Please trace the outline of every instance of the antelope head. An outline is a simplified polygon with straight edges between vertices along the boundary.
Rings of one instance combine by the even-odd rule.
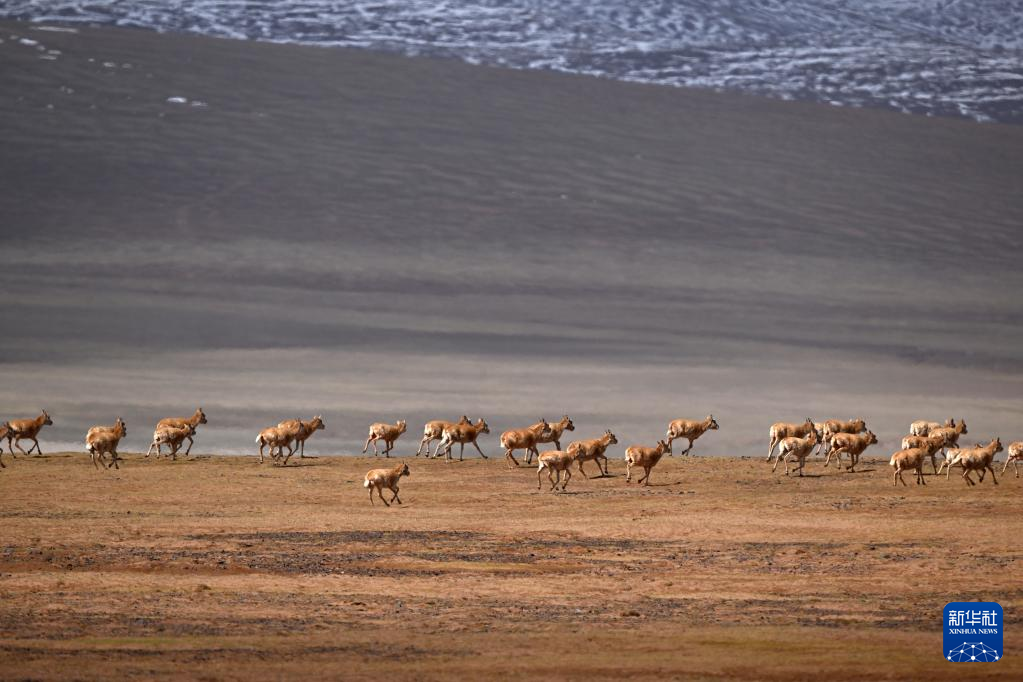
[[[610,429],[608,429],[605,434],[605,438],[606,438],[609,445],[618,443],[617,439]]]
[[[571,431],[575,430],[574,424],[568,415],[564,415],[562,420],[561,420],[564,425],[564,429]]]
[[[43,425],[51,425],[53,424],[52,420],[48,414],[45,410],[42,410],[43,421]]]
[[[714,419],[712,415],[708,415],[707,420],[709,423],[708,430],[718,430],[719,426],[715,419]]]

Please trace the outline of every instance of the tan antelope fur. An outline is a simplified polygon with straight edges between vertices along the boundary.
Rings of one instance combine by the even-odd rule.
[[[953,426],[941,427],[930,429],[928,435],[933,436],[940,435],[944,440],[944,447],[958,448],[959,436],[968,434],[968,432],[965,420],[961,420],[955,424],[953,419]]]
[[[537,445],[541,437],[549,437],[552,432],[551,426],[545,419],[541,418],[538,430],[532,426],[520,429],[508,430],[501,435],[500,444],[505,450],[506,458],[517,467],[519,464],[512,453],[517,449],[525,449],[528,457],[531,453],[538,455]]]
[[[295,434],[295,448],[298,449],[301,458],[304,458],[304,444],[307,439],[313,435],[316,431],[325,429],[325,425],[321,416],[317,415],[310,420],[291,419],[280,422],[277,427],[289,430]]]
[[[707,418],[701,421],[682,419],[677,419],[670,422],[666,434],[666,441],[670,447],[674,440],[684,438],[688,439],[688,447],[679,455],[688,455],[692,449],[694,441],[704,434],[707,430],[719,430],[719,425],[711,414]]]
[[[1016,478],[1019,478],[1019,462],[1023,460],[1023,441],[1017,441],[1009,444],[1006,450],[1007,452],[1007,457],[1002,473],[1004,474],[1006,471],[1010,462],[1013,464]]]
[[[480,448],[477,441],[479,435],[490,432],[489,427],[484,419],[480,418],[475,425],[471,424],[456,424],[445,428],[437,451],[433,457],[440,457],[443,449],[447,460],[451,461],[451,451],[454,443],[458,443],[460,447],[459,461],[463,461],[464,445],[470,442],[477,450],[483,459],[488,459]]]
[[[374,456],[378,456],[377,441],[383,440],[385,445],[384,453],[389,459],[389,454],[393,449],[394,443],[402,434],[406,432],[406,420],[399,420],[395,424],[381,423],[375,423],[370,426],[369,433],[366,443],[362,452],[365,454],[372,442],[373,448]]]
[[[608,476],[606,450],[610,445],[618,443],[616,436],[608,429],[603,436],[595,439],[578,441],[574,441],[567,446],[566,452],[572,454],[576,461],[580,472],[583,476],[588,478],[583,468],[583,461],[595,461],[601,476]],[[603,469],[601,469],[601,459],[603,463]]]
[[[903,438],[901,443],[902,449],[913,449],[917,448],[927,450],[932,466],[935,476],[940,472],[936,464],[936,453],[940,451],[945,445],[945,438],[939,433],[933,433],[927,436],[907,436]]]
[[[928,455],[928,451],[920,448],[911,448],[897,451],[890,457],[890,466],[894,468],[893,481],[893,486],[897,487],[898,482],[902,482],[905,487],[907,485],[902,476],[902,471],[914,470],[916,473],[916,483],[919,485],[927,485],[922,472],[923,463]]]
[[[379,497],[387,507],[391,504],[382,496],[382,489],[386,487],[393,492],[391,502],[397,501],[399,505],[403,503],[398,496],[399,488],[398,484],[401,476],[410,476],[410,472],[407,464],[403,462],[394,468],[374,469],[369,471],[365,476],[364,485],[369,491],[369,499],[373,505],[373,491],[376,490]]]
[[[193,427],[188,437],[187,435],[188,447],[185,453],[186,457],[190,454],[190,450],[193,444],[193,438],[199,424],[207,424],[207,418],[201,407],[190,417],[172,417],[163,419],[158,422],[156,429],[171,426],[179,429],[187,425]],[[156,453],[159,457],[159,446]]]
[[[772,471],[776,471],[778,465],[783,459],[786,465],[785,472],[786,477],[790,472],[789,465],[790,461],[798,461],[798,474],[802,478],[806,458],[812,451],[814,447],[818,442],[819,438],[817,429],[810,427],[809,435],[803,438],[796,436],[785,437],[779,444],[779,451]]]
[[[9,423],[5,421],[0,426],[0,441],[6,438],[8,442],[8,447],[11,451],[13,457],[12,439],[13,437]],[[0,468],[5,468],[2,462],[2,458],[3,450],[2,443],[0,443]]]
[[[264,463],[264,447],[268,447],[271,459],[276,464],[283,459],[285,465],[287,460],[294,453],[295,449],[291,444],[297,436],[297,428],[293,425],[290,426],[274,426],[263,429],[257,436],[255,442],[259,447],[260,463]],[[290,450],[285,458],[283,451],[284,446]]]
[[[769,430],[770,442],[769,453],[766,461],[771,462],[775,447],[784,439],[790,437],[795,437],[804,438],[812,431],[816,431],[816,426],[808,416],[804,423],[796,424],[779,422],[772,425]]]
[[[119,469],[117,462],[120,458],[116,450],[120,440],[127,434],[126,425],[119,416],[113,426],[94,426],[88,432],[85,440],[95,468],[99,468],[98,462],[105,463],[105,455],[110,453],[112,461],[107,467],[112,466]]]
[[[835,435],[840,433],[853,434],[859,434],[866,430],[865,421],[860,418],[846,421],[835,419],[825,420],[820,426],[820,433],[821,439],[818,444],[816,454],[819,455],[823,452],[825,453],[830,452],[831,446],[831,441]]]
[[[564,431],[575,431],[574,422],[565,414],[562,419],[556,422],[549,422],[550,434],[546,436],[540,435],[537,440],[537,444],[553,443],[557,450],[561,450],[560,441]],[[529,427],[538,432],[543,431],[542,424],[545,420],[544,419]],[[527,451],[525,458],[525,463],[530,464],[532,460],[532,453]]]
[[[962,477],[970,486],[977,485],[969,475],[971,471],[980,471],[979,482],[983,482],[986,471],[991,471],[993,483],[998,485],[992,462],[996,454],[1002,451],[1003,447],[999,438],[994,438],[988,445],[969,448],[960,449],[955,457],[949,464],[949,472],[952,465],[960,465],[963,469]]]
[[[552,491],[556,491],[558,484],[561,480],[561,473],[564,472],[565,478],[560,490],[564,491],[572,475],[570,468],[575,456],[565,451],[554,450],[538,454],[538,490],[542,489],[542,470],[547,469]],[[557,477],[552,476],[556,473]]]
[[[856,434],[844,432],[837,432],[832,435],[831,447],[827,455],[824,466],[829,466],[832,456],[836,457],[836,465],[841,468],[841,454],[848,454],[851,463],[846,467],[851,473],[858,463],[860,455],[864,452],[867,447],[878,442],[875,433],[868,431],[864,434]]]
[[[944,427],[955,427],[955,422],[953,418],[948,418],[943,425],[941,423],[922,420],[912,422],[910,426],[910,435],[915,436],[928,436],[932,430]]]
[[[12,437],[9,422],[3,422],[0,426],[0,442],[5,438],[8,440],[8,448],[11,448],[11,441]],[[2,461],[3,450],[1,442],[0,444],[0,468],[6,468]],[[11,449],[12,457],[13,455],[13,449]]]
[[[631,446],[625,450],[625,460],[627,468],[627,474],[626,483],[631,482],[631,472],[633,466],[643,467],[645,475],[636,481],[642,484],[649,486],[649,477],[653,467],[658,463],[665,453],[672,452],[669,444],[663,440],[659,440],[656,447],[638,446]]]
[[[10,436],[13,436],[14,446],[23,454],[27,455],[32,453],[34,448],[40,456],[42,453],[37,438],[38,434],[43,426],[54,424],[46,411],[43,409],[38,417],[31,419],[24,419],[10,420],[7,425],[10,430]],[[20,445],[20,440],[32,440],[34,445],[26,452]],[[10,453],[14,456],[13,448]]]
[[[195,435],[195,427],[189,423],[181,427],[169,426],[158,427],[154,432],[153,440],[149,449],[146,455],[147,458],[155,446],[156,450],[156,456],[158,459],[161,455],[160,449],[163,445],[167,445],[171,451],[169,455],[176,461],[176,455],[182,446],[185,440]]]
[[[299,451],[301,458],[304,458],[304,444],[307,439],[313,435],[316,431],[325,429],[325,425],[321,416],[318,415],[309,420],[292,419],[281,421],[277,426],[293,433],[295,442],[295,450]]]
[[[445,428],[451,427],[457,425],[471,424],[471,422],[467,416],[463,415],[458,422],[452,422],[441,420],[435,420],[428,422],[424,425],[424,434],[416,454],[417,457],[420,456],[424,444],[427,451],[426,456],[430,457],[430,446],[432,441],[441,439]]]

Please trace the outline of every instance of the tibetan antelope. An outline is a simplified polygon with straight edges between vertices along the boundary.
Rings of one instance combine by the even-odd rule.
[[[959,436],[968,434],[968,432],[965,420],[961,420],[957,423],[952,420],[948,420],[953,422],[953,426],[933,428],[929,430],[928,436],[936,436],[940,435],[944,440],[944,447],[949,448],[958,448]]]
[[[992,462],[996,454],[1002,451],[1003,447],[999,438],[994,438],[988,445],[969,448],[960,449],[954,459],[950,462],[949,471],[952,465],[960,465],[963,469],[962,476],[970,486],[977,485],[969,475],[971,471],[980,471],[979,482],[983,482],[986,471],[991,471],[993,483],[998,486]]]
[[[851,473],[858,463],[860,455],[871,445],[878,443],[876,436],[872,431],[868,431],[864,434],[855,434],[844,432],[839,432],[832,435],[831,446],[824,464],[825,468],[829,465],[832,456],[836,457],[836,465],[841,469],[841,454],[848,454],[851,463],[846,467]]]
[[[788,476],[790,472],[789,465],[790,461],[797,461],[799,476],[802,477],[806,458],[817,444],[819,439],[818,433],[811,423],[808,436],[804,437],[792,436],[782,439],[779,445],[779,452],[772,471],[776,471],[778,464],[784,459],[786,467],[784,475]]]
[[[604,435],[595,439],[571,442],[565,451],[574,456],[581,474],[588,478],[583,468],[583,461],[594,460],[602,476],[608,476],[607,464],[608,460],[605,454],[607,446],[618,443],[616,436],[610,430],[606,430]],[[601,459],[603,463],[603,469],[601,469]]]
[[[565,414],[562,419],[556,422],[549,422],[550,434],[546,436],[538,435],[537,444],[553,443],[557,450],[561,450],[560,441],[564,431],[575,431],[574,422]],[[539,433],[543,430],[544,419],[529,427]],[[527,464],[531,463],[533,453],[527,451],[524,459]]]
[[[424,434],[416,454],[417,457],[420,456],[424,444],[427,451],[426,455],[430,458],[430,448],[432,441],[441,439],[445,428],[451,427],[457,425],[464,425],[472,423],[467,416],[463,415],[458,422],[452,422],[441,420],[434,420],[426,423],[424,427]]]
[[[277,464],[283,459],[285,466],[290,456],[294,454],[295,448],[290,444],[295,440],[297,433],[297,428],[293,425],[285,427],[275,426],[266,428],[259,432],[255,441],[259,448],[260,463],[264,463],[264,447],[269,447],[269,454],[273,463]],[[285,458],[283,451],[284,446],[290,450]]]
[[[37,439],[38,434],[43,426],[54,424],[46,411],[42,410],[40,415],[33,419],[23,419],[11,420],[8,422],[9,434],[8,438],[13,437],[15,447],[23,454],[27,455],[32,453],[33,449],[37,450],[37,454],[42,455],[41,449]],[[20,444],[22,439],[34,441],[28,452],[24,451]],[[14,456],[13,448],[10,453]]]
[[[3,422],[0,426],[0,442],[5,438],[8,440],[8,447],[11,448],[11,434],[10,427],[8,422]],[[6,465],[3,464],[2,459],[3,452],[2,443],[0,443],[0,468],[5,468]],[[13,457],[13,448],[11,451]]]
[[[910,426],[910,435],[915,436],[928,436],[932,430],[939,428],[955,426],[955,420],[949,417],[944,424],[922,420],[912,422]]]
[[[1007,458],[1002,473],[1004,474],[1006,471],[1010,462],[1013,464],[1016,478],[1019,478],[1019,462],[1023,460],[1023,441],[1017,441],[1010,444],[1007,448]]]
[[[694,441],[704,434],[707,430],[718,430],[720,427],[712,415],[708,415],[706,419],[701,421],[682,419],[678,419],[671,422],[666,433],[666,441],[670,447],[675,439],[686,438],[688,441],[688,447],[679,455],[688,455],[692,449]]]
[[[798,424],[779,422],[772,425],[769,430],[770,442],[769,453],[767,459],[768,463],[772,460],[774,449],[784,439],[790,437],[795,437],[804,438],[812,431],[816,431],[816,427],[811,419],[807,417],[804,423]]]
[[[87,449],[91,456],[94,467],[99,468],[98,462],[105,463],[105,455],[110,453],[112,460],[108,467],[120,468],[117,463],[120,458],[117,452],[117,447],[120,441],[127,433],[126,426],[123,420],[119,416],[113,426],[94,426],[88,432],[85,440]]]
[[[0,441],[6,438],[8,442],[8,446],[13,457],[13,449],[11,445],[13,435],[9,423],[5,421],[0,426]],[[0,443],[0,469],[5,467],[2,462],[2,458],[3,450],[2,443]]]
[[[866,428],[864,419],[855,419],[846,421],[836,419],[824,420],[821,426],[821,439],[817,447],[816,455],[830,452],[832,439],[835,435],[840,433],[853,434],[861,434]]]
[[[480,417],[475,425],[471,424],[456,424],[445,428],[437,451],[433,457],[440,457],[443,449],[447,460],[451,462],[451,451],[454,443],[458,443],[460,447],[460,454],[459,461],[463,461],[464,445],[470,442],[477,450],[483,459],[488,459],[480,448],[477,441],[479,435],[491,432],[485,420]]]
[[[638,466],[644,469],[644,476],[637,480],[637,484],[642,482],[645,486],[649,486],[649,477],[653,467],[657,464],[665,453],[671,453],[671,446],[663,440],[659,440],[656,447],[638,446],[631,446],[625,450],[625,459],[627,467],[626,483],[631,482],[631,471],[633,466]]]
[[[384,453],[389,459],[389,452],[393,450],[394,443],[402,434],[406,432],[406,420],[399,420],[395,424],[381,423],[375,423],[370,426],[368,437],[362,453],[365,454],[372,442],[374,452],[374,456],[378,456],[377,441],[383,440],[385,445]]]
[[[540,438],[549,437],[552,433],[551,425],[541,417],[539,424],[540,428],[536,430],[535,425],[526,428],[509,430],[501,434],[500,443],[505,450],[506,458],[517,467],[519,464],[512,453],[517,449],[525,449],[527,457],[531,454],[539,455],[537,448]]]
[[[928,451],[920,448],[911,448],[897,451],[890,457],[890,466],[894,468],[893,481],[893,486],[897,487],[898,482],[902,482],[905,487],[907,485],[902,476],[902,471],[914,470],[916,474],[916,483],[919,485],[927,485],[922,472],[923,462],[928,455]]]
[[[382,489],[386,487],[393,492],[391,502],[397,501],[399,505],[403,503],[398,496],[399,488],[398,484],[401,476],[410,476],[408,465],[404,462],[393,468],[370,470],[365,476],[364,485],[369,491],[369,499],[373,505],[373,493],[375,489],[382,502],[387,506],[391,504],[382,496]]]
[[[187,457],[193,444],[193,438],[199,424],[207,424],[207,417],[200,406],[191,417],[173,417],[160,420],[156,426],[156,430],[170,426],[179,429],[187,425],[193,427],[187,437],[188,443],[188,447],[184,453]],[[159,457],[159,445],[157,448],[157,454]]]
[[[538,454],[538,490],[542,489],[542,481],[541,476],[544,469],[548,469],[548,478],[551,484],[551,490],[555,491],[561,479],[561,473],[564,472],[565,478],[560,490],[564,491],[571,476],[570,468],[575,458],[573,454],[558,450],[554,450]],[[557,477],[552,476],[556,473]]]
[[[147,458],[155,446],[157,459],[161,456],[160,452],[162,445],[167,445],[171,449],[170,456],[176,461],[176,455],[187,438],[195,435],[195,426],[189,424],[180,427],[170,426],[159,427],[154,431],[153,440],[149,449],[146,455]]]
[[[902,449],[923,449],[927,451],[931,462],[933,471],[936,476],[940,472],[936,464],[936,455],[945,445],[945,438],[939,433],[932,432],[929,436],[907,436],[903,438],[901,443]]]
[[[290,430],[295,434],[295,448],[299,450],[301,458],[304,458],[304,442],[318,430],[324,430],[325,426],[322,417],[318,415],[307,421],[298,419],[285,420],[279,423],[278,427]]]

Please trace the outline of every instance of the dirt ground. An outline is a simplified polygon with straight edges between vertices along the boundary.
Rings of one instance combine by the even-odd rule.
[[[852,475],[813,462],[802,479],[775,473],[761,459],[664,458],[648,488],[625,483],[623,462],[612,459],[610,478],[573,478],[565,494],[538,491],[534,469],[511,469],[495,458],[452,463],[410,458],[411,477],[402,481],[402,506],[370,505],[361,479],[366,470],[387,462],[367,457],[310,457],[284,469],[258,465],[254,458],[204,456],[176,462],[129,456],[120,470],[95,471],[83,453],[12,459],[0,474],[0,675],[6,679],[174,678],[245,679],[327,676],[351,679],[537,678],[685,677],[695,679],[853,679],[1022,678],[1019,570],[1023,480],[1008,475],[974,488],[928,475],[928,485],[893,488],[887,463],[874,462]],[[951,600],[996,600],[1006,610],[1005,658],[997,664],[968,666],[946,663],[941,656],[941,608]]]

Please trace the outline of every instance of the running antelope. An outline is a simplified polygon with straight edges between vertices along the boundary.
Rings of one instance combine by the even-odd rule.
[[[260,464],[264,462],[264,447],[269,447],[269,454],[274,464],[279,463],[283,457],[284,465],[296,449],[290,444],[295,440],[297,433],[297,428],[293,425],[284,427],[278,426],[264,428],[257,436],[255,442],[259,447]],[[284,457],[283,447],[288,447],[289,451],[288,456]]]
[[[561,473],[564,472],[565,478],[560,490],[564,491],[571,476],[571,465],[575,459],[574,455],[564,451],[554,450],[538,454],[538,490],[542,489],[542,483],[541,476],[544,469],[548,469],[548,478],[551,483],[551,491],[557,490],[558,483],[561,482]],[[552,474],[557,473],[556,479]]]
[[[475,425],[471,424],[456,424],[445,428],[437,451],[433,457],[439,457],[443,448],[447,461],[451,461],[451,451],[454,443],[458,443],[460,447],[460,454],[459,461],[463,461],[464,445],[470,442],[477,450],[483,459],[488,459],[480,448],[477,441],[479,435],[490,432],[489,428],[484,419],[480,418]]]
[[[818,445],[816,455],[830,452],[832,438],[839,433],[854,434],[860,434],[866,429],[864,420],[860,418],[846,421],[835,419],[825,420],[822,425],[821,441]]]
[[[290,430],[295,434],[295,448],[299,450],[301,458],[305,458],[304,453],[304,442],[318,430],[324,430],[325,426],[322,417],[318,415],[307,421],[296,419],[286,420],[279,423],[278,427]]]
[[[1023,441],[1017,441],[1010,444],[1007,449],[1007,458],[1002,473],[1005,473],[1010,462],[1013,464],[1016,478],[1019,478],[1019,462],[1023,460]]]
[[[936,464],[936,455],[945,445],[945,439],[942,434],[933,432],[927,436],[908,436],[903,438],[901,445],[903,449],[913,449],[917,448],[926,450],[932,463],[933,472],[936,476],[940,472]]]
[[[574,456],[581,474],[588,478],[583,468],[583,461],[594,460],[602,476],[608,476],[607,464],[608,459],[605,455],[607,446],[618,443],[616,436],[610,430],[606,430],[604,435],[595,439],[571,442],[565,450]],[[601,459],[604,463],[601,471]]]
[[[535,425],[526,428],[509,430],[501,434],[500,443],[505,449],[506,458],[517,467],[519,464],[512,453],[517,449],[525,449],[527,457],[531,454],[539,455],[537,445],[541,438],[549,437],[552,433],[551,425],[545,419],[541,418],[539,424],[540,428],[536,430]]]
[[[426,423],[424,427],[424,434],[416,454],[417,457],[420,456],[423,446],[426,445],[427,457],[430,457],[430,448],[432,441],[441,439],[445,428],[451,427],[457,425],[466,425],[472,423],[467,416],[464,414],[458,422],[452,422],[441,420],[434,420]]]
[[[193,438],[199,424],[207,424],[207,418],[200,406],[191,417],[176,417],[166,418],[159,421],[156,427],[157,430],[169,426],[174,427],[179,429],[187,425],[192,427],[190,434],[187,436],[188,446],[184,456],[190,455],[190,450],[193,444]],[[159,446],[157,446],[157,454],[159,457]]]
[[[189,424],[179,427],[169,426],[158,427],[154,432],[153,440],[149,449],[146,455],[147,458],[155,446],[158,459],[161,455],[161,446],[166,445],[171,449],[170,456],[176,461],[176,455],[182,446],[185,440],[195,435],[195,426]]]
[[[401,435],[406,432],[406,420],[399,420],[395,424],[381,423],[375,423],[370,426],[369,433],[366,443],[362,452],[365,454],[372,442],[374,452],[374,456],[378,456],[377,441],[383,440],[385,445],[384,453],[389,459],[389,452],[393,450],[394,443]]]
[[[804,438],[812,431],[816,431],[816,427],[811,419],[807,417],[804,423],[798,424],[779,422],[772,425],[769,432],[770,438],[770,442],[769,453],[767,459],[768,463],[772,460],[774,449],[784,439],[790,437],[795,437]]]
[[[549,423],[550,433],[548,436],[539,436],[537,440],[537,444],[553,443],[557,450],[561,450],[560,439],[566,430],[571,431],[575,431],[574,422],[565,414],[562,419],[556,422]],[[542,419],[539,423],[533,424],[530,428],[538,432],[543,430],[542,424],[546,421]],[[532,453],[527,451],[524,461],[529,465],[532,460]]]
[[[785,437],[779,444],[779,452],[772,471],[776,471],[778,464],[784,459],[786,467],[784,475],[788,476],[790,472],[789,465],[790,461],[798,461],[798,468],[799,476],[802,477],[806,458],[817,444],[819,439],[817,430],[811,425],[809,435],[803,438],[796,436]]]
[[[953,422],[953,426],[930,429],[928,435],[934,436],[939,435],[944,439],[944,447],[958,448],[959,436],[968,434],[968,432],[965,420],[961,420],[956,424],[953,420],[949,420]]]
[[[13,434],[9,423],[5,421],[0,426],[0,441],[6,438],[8,442],[8,446],[13,457],[13,449],[11,444],[12,442]],[[0,456],[2,456],[3,452],[2,442],[0,445]],[[2,466],[2,457],[0,457],[0,466]]]
[[[8,440],[8,448],[11,448],[11,441],[12,437],[9,422],[3,422],[0,426],[0,442],[5,438]],[[0,444],[0,468],[5,468],[5,466],[2,462],[2,457],[3,451],[2,444]],[[11,449],[12,457],[13,455],[13,449]]]
[[[120,441],[127,433],[126,426],[123,420],[119,416],[112,427],[106,426],[94,426],[88,432],[85,440],[95,468],[99,468],[98,462],[105,463],[105,455],[110,453],[112,460],[108,467],[120,468],[117,463],[120,458],[117,452],[117,447]]]
[[[37,439],[38,434],[43,426],[54,424],[46,411],[42,410],[40,415],[33,419],[24,419],[12,420],[7,423],[10,430],[9,437],[13,436],[14,445],[23,454],[27,455],[32,453],[33,449],[37,450],[37,454],[42,455],[41,449]],[[28,452],[24,451],[20,444],[23,439],[33,441],[34,445],[30,448]],[[14,456],[13,448],[11,454]]]
[[[923,461],[928,455],[928,451],[920,448],[911,448],[909,449],[903,449],[894,453],[890,460],[890,466],[894,467],[893,482],[893,486],[897,487],[898,482],[902,482],[905,487],[907,485],[902,476],[902,472],[913,469],[916,473],[916,483],[919,485],[926,485],[922,470]]]
[[[373,491],[376,490],[379,497],[386,506],[391,505],[382,495],[382,489],[386,487],[394,493],[391,502],[397,501],[399,505],[403,503],[398,496],[399,488],[398,484],[401,476],[410,476],[410,472],[406,463],[402,463],[393,468],[387,469],[372,469],[365,476],[364,487],[368,489],[371,503],[373,505]]]
[[[991,471],[993,483],[998,486],[992,462],[996,454],[1002,451],[1003,447],[999,438],[991,440],[989,445],[960,449],[954,460],[950,462],[949,471],[952,465],[960,465],[963,469],[962,476],[970,486],[977,485],[969,475],[971,471],[980,471],[979,482],[983,482],[986,471]]]
[[[637,484],[642,482],[645,486],[649,486],[649,477],[653,467],[658,463],[665,453],[671,453],[671,446],[663,440],[659,440],[656,447],[638,446],[631,446],[625,450],[625,459],[627,467],[627,474],[626,483],[631,482],[631,471],[633,466],[638,466],[644,469],[644,476],[637,480]]]
[[[841,454],[848,454],[851,463],[846,467],[851,473],[858,463],[860,455],[864,452],[867,447],[878,442],[875,433],[868,431],[864,434],[856,434],[841,432],[833,434],[830,448],[824,466],[829,466],[832,456],[836,456],[836,465],[841,468]]]
[[[688,455],[692,448],[694,441],[704,434],[707,430],[718,430],[720,427],[712,415],[708,415],[706,419],[701,421],[682,419],[678,419],[670,422],[665,436],[670,447],[675,439],[686,438],[688,441],[688,448],[679,455]]]
[[[922,420],[912,422],[910,426],[910,435],[915,436],[928,436],[932,430],[939,428],[955,426],[955,420],[949,417],[944,424]]]

